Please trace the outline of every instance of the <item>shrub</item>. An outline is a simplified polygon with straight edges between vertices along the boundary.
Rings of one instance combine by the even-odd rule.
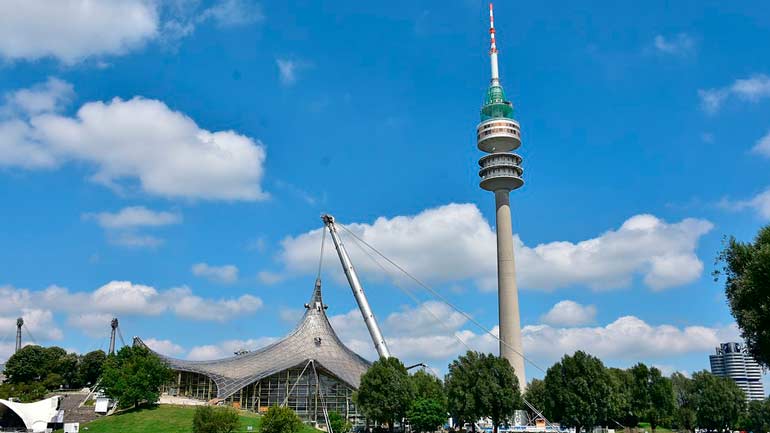
[[[352,425],[350,422],[337,412],[332,411],[328,414],[333,433],[349,433],[352,429]]]
[[[197,406],[193,420],[193,433],[230,433],[236,431],[239,427],[239,417],[237,412],[234,408],[227,406],[214,407],[210,406]]]
[[[297,433],[301,429],[303,424],[299,417],[295,414],[293,410],[287,407],[272,406],[268,410],[264,416],[263,416],[260,428],[261,433]]]

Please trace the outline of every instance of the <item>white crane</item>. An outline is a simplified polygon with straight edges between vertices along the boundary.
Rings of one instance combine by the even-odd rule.
[[[334,221],[334,217],[325,213],[321,218],[325,225],[328,229],[340,259],[343,269],[354,295],[378,354],[382,358],[390,358],[390,353],[375,318],[349,256],[340,238]]]

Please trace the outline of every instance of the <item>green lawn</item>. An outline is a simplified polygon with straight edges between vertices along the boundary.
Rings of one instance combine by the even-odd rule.
[[[637,428],[637,432],[643,433],[645,430],[649,433],[653,433],[649,423],[647,422],[640,422],[638,427]],[[672,430],[669,429],[661,426],[656,427],[656,433],[672,433]]]
[[[81,431],[91,433],[192,433],[192,421],[195,408],[190,406],[178,406],[162,405],[136,410],[132,410],[111,416],[102,418],[81,426]],[[247,412],[241,412],[241,426],[239,431],[246,432],[248,424],[253,426],[254,432],[258,430],[260,417],[255,414]],[[318,433],[317,429],[307,426],[299,433]]]

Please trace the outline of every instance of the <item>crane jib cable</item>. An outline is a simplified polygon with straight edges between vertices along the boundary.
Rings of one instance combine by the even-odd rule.
[[[355,233],[348,229],[345,225],[338,223],[337,225],[341,227],[348,233],[369,248],[420,286],[431,293],[431,294],[462,315],[477,327],[520,356],[531,365],[540,371],[546,374],[546,370],[517,350],[509,344],[501,339],[491,331],[463,310],[456,306],[435,290],[414,276],[398,264],[386,256],[370,244],[356,235]]]
[[[359,245],[359,242],[369,248],[420,286],[427,290],[436,297],[451,308],[466,317],[469,321],[507,347],[508,347],[541,372],[546,373],[544,369],[515,349],[477,321],[464,311],[460,309],[450,302],[443,296],[414,276],[374,247],[359,237],[345,226],[339,223],[336,224],[341,227],[356,240],[355,244],[373,261],[385,272],[392,277],[392,274],[388,271],[372,256]],[[554,425],[532,404],[522,395],[521,397],[526,406],[542,418],[549,427],[558,431],[559,429]],[[419,304],[419,300],[407,290],[402,290],[410,296],[415,302]],[[428,309],[426,310],[440,323],[445,326],[444,322],[439,319]],[[467,348],[471,350],[465,342],[453,333],[458,340]],[[394,283],[400,290],[402,288],[395,277]]]

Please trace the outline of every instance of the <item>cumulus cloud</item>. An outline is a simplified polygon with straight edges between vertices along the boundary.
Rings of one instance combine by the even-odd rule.
[[[35,339],[41,341],[33,341],[39,345],[44,341],[61,340],[63,337],[63,332],[55,325],[53,317],[53,313],[49,310],[34,308],[22,308],[18,315],[12,316],[0,317],[0,338],[14,340],[16,333],[16,324],[18,316],[24,319],[24,331],[22,337],[23,341],[28,342],[30,335]]]
[[[753,153],[761,155],[765,157],[770,158],[770,132],[769,132],[761,138],[755,145],[752,149]]]
[[[110,329],[110,323],[113,317],[112,315],[103,313],[82,313],[70,315],[67,320],[68,325],[77,329],[94,338],[105,337]]]
[[[9,287],[0,287],[0,296],[6,295],[10,301],[1,308],[0,312],[9,312],[26,309],[32,306],[70,315],[68,323],[81,329],[85,332],[96,332],[100,321],[102,327],[106,327],[112,317],[124,315],[155,316],[168,312],[187,319],[225,322],[235,316],[252,313],[260,309],[264,303],[260,298],[246,294],[237,298],[223,299],[204,298],[194,294],[190,288],[183,286],[160,291],[151,286],[133,283],[129,281],[112,281],[91,292],[72,292],[65,288],[55,285],[39,291]]]
[[[223,283],[232,283],[237,281],[239,272],[237,266],[231,265],[214,266],[206,263],[198,263],[193,265],[191,269],[193,274],[196,276],[208,279],[209,281]]]
[[[685,354],[709,352],[721,342],[735,340],[738,336],[737,326],[692,326],[652,325],[635,316],[623,316],[604,326],[580,327],[539,324],[524,326],[522,330],[523,347],[526,356],[545,368],[566,354],[571,354],[578,350],[583,350],[615,365],[627,365],[639,361],[670,360]],[[393,354],[408,363],[426,361],[442,369],[449,361],[469,349],[497,354],[499,344],[495,337],[500,334],[496,326],[491,329],[492,336],[462,320],[450,320],[442,325],[425,313],[425,303],[391,314],[381,321],[383,333]],[[376,352],[358,310],[352,310],[347,313],[331,316],[330,321],[345,344],[369,359],[376,359]],[[414,332],[410,327],[393,326],[404,321],[414,323],[415,327],[426,327],[427,331]]]
[[[192,119],[177,111],[172,110],[161,101],[135,97],[129,100],[115,98],[107,102],[87,102],[72,117],[49,111],[36,113],[29,110],[0,118],[0,166],[20,166],[26,168],[52,168],[70,161],[84,164],[94,170],[90,180],[115,189],[137,186],[146,193],[162,197],[213,200],[261,200],[268,197],[261,186],[266,154],[264,144],[232,131],[210,131],[200,128]],[[33,162],[26,161],[24,156],[29,151]]]
[[[757,102],[763,99],[770,97],[770,76],[763,74],[757,74],[748,78],[738,79],[728,86],[720,88],[704,89],[699,90],[698,93],[701,100],[701,108],[706,112],[710,114],[714,114],[718,112],[724,102],[729,98],[735,97],[741,100],[752,102]]]
[[[150,338],[142,341],[150,348],[158,353],[171,356],[178,355],[184,353],[185,349],[181,346],[172,342],[173,341],[165,339],[163,340],[152,338]]]
[[[588,324],[594,322],[596,315],[596,308],[593,304],[585,306],[570,300],[564,300],[557,303],[545,314],[541,318],[542,322],[550,325],[561,326],[576,326]]]
[[[599,291],[627,287],[639,276],[645,285],[655,291],[688,283],[700,277],[704,266],[695,253],[698,240],[713,227],[710,222],[698,219],[685,219],[677,223],[669,223],[651,215],[643,214],[630,217],[619,228],[580,242],[557,241],[531,246],[524,245],[518,235],[514,235],[519,286],[525,289],[548,290],[573,286],[586,286]],[[434,283],[456,282],[467,279],[474,280],[482,290],[493,290],[496,286],[496,238],[494,230],[474,204],[452,204],[426,210],[414,216],[380,217],[372,223],[346,223],[348,229],[423,280]],[[284,239],[279,257],[284,264],[286,274],[315,272],[322,228]],[[387,278],[379,267],[351,247],[349,251],[364,277]],[[336,260],[334,250],[326,249],[327,260]],[[351,236],[342,229],[343,238],[352,243]]]
[[[667,37],[663,35],[656,35],[654,39],[653,44],[657,52],[670,55],[684,55],[691,54],[695,48],[695,40],[689,35],[685,33],[680,33],[671,37]]]
[[[165,242],[161,238],[151,235],[137,232],[142,228],[152,228],[179,223],[182,219],[180,214],[162,211],[158,212],[146,208],[142,206],[131,206],[114,213],[106,212],[82,214],[84,220],[95,220],[107,233],[109,241],[114,244],[132,248],[140,248],[145,247],[154,248]]]
[[[602,358],[628,361],[661,359],[685,354],[710,351],[721,342],[735,340],[738,336],[737,326],[712,327],[696,326],[677,327],[672,325],[651,325],[634,316],[623,316],[604,326],[575,328],[557,328],[546,325],[525,326],[522,330],[524,349],[527,354],[543,359],[557,359],[566,353],[583,350]]]
[[[197,26],[210,22],[220,27],[240,26],[262,21],[264,17],[259,3],[248,0],[216,0],[203,9],[197,1],[160,2],[153,0],[118,0],[94,2],[89,0],[58,0],[53,2],[42,0],[7,0],[0,3],[0,57],[12,60],[35,60],[43,58],[54,58],[66,64],[73,64],[89,58],[125,54],[158,39],[165,43],[176,42],[194,32]],[[105,63],[100,60],[97,65]]]
[[[123,54],[157,36],[159,20],[156,2],[147,0],[123,0],[104,2],[95,2],[88,0],[61,0],[52,2],[43,0],[6,0],[0,3],[0,56],[13,60],[18,59],[33,60],[48,57],[54,57],[66,63],[73,63],[90,56]]]
[[[753,210],[761,219],[770,220],[770,188],[768,188],[753,197],[745,200],[732,200],[727,198],[723,198],[718,205],[724,209],[735,211],[740,211],[748,209]]]
[[[187,355],[187,359],[192,360],[199,360],[197,361],[220,359],[233,356],[237,352],[245,350],[250,351],[266,346],[278,339],[271,337],[263,337],[263,338],[244,340],[227,340],[215,345],[208,345],[196,346],[191,349]]]
[[[130,206],[122,209],[114,213],[108,212],[90,213],[84,214],[84,219],[93,219],[102,227],[106,229],[127,229],[139,227],[155,227],[180,223],[181,217],[179,214],[165,211],[154,211],[141,206]]]

